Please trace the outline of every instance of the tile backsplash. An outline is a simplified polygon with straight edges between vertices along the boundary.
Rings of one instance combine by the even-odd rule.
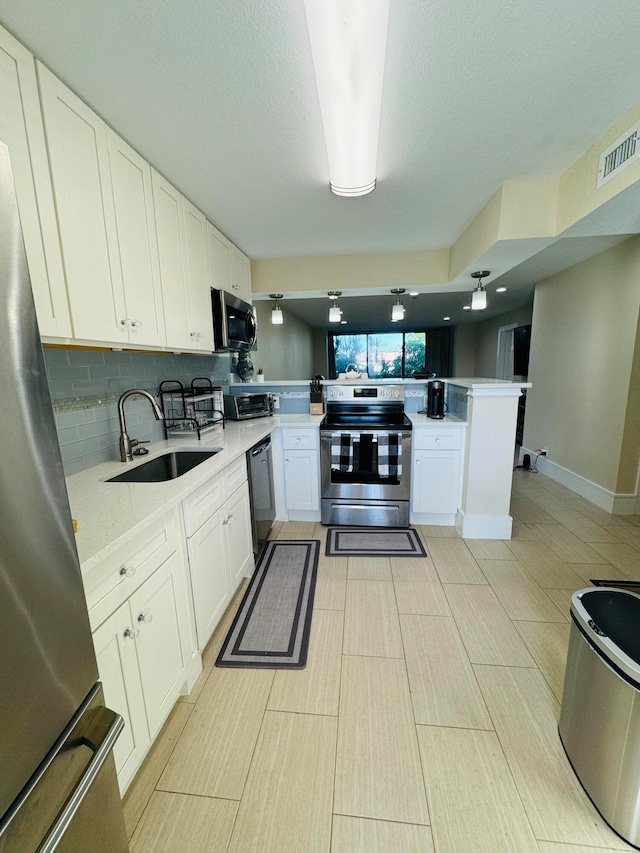
[[[197,356],[139,352],[117,352],[44,347],[44,356],[64,470],[67,476],[102,462],[118,459],[119,427],[116,402],[123,391],[132,388],[142,388],[156,395],[160,382],[167,379],[177,379],[188,385],[195,377],[207,377],[216,385],[228,384],[232,356],[225,354]],[[126,419],[129,435],[133,438],[155,441],[163,438],[162,424],[154,419],[149,403],[142,398],[133,398],[126,401]]]

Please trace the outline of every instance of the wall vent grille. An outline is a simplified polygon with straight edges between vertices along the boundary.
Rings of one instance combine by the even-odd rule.
[[[599,167],[596,189],[600,187],[629,166],[632,162],[640,156],[640,122],[638,122],[620,137],[609,147],[600,154]]]

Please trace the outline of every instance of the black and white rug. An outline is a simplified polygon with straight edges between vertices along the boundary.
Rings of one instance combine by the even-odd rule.
[[[339,527],[327,529],[326,550],[326,556],[390,556],[423,557],[427,555],[417,532],[410,528],[359,528]]]
[[[235,618],[216,661],[216,666],[225,667],[292,669],[304,668],[306,664],[320,545],[320,540],[302,540],[288,541],[274,540],[266,544]]]

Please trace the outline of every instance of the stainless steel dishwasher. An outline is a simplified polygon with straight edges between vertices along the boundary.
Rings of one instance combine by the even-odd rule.
[[[269,435],[247,451],[247,466],[249,474],[249,487],[250,495],[253,541],[253,549],[256,556],[260,552],[269,535],[275,519],[275,503],[273,481],[273,467],[272,458],[271,439]]]

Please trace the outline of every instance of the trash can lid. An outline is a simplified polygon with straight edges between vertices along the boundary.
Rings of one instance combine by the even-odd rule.
[[[581,589],[572,595],[571,612],[574,618],[592,644],[599,648],[610,662],[624,671],[636,681],[640,681],[640,596],[629,591],[605,587]]]

